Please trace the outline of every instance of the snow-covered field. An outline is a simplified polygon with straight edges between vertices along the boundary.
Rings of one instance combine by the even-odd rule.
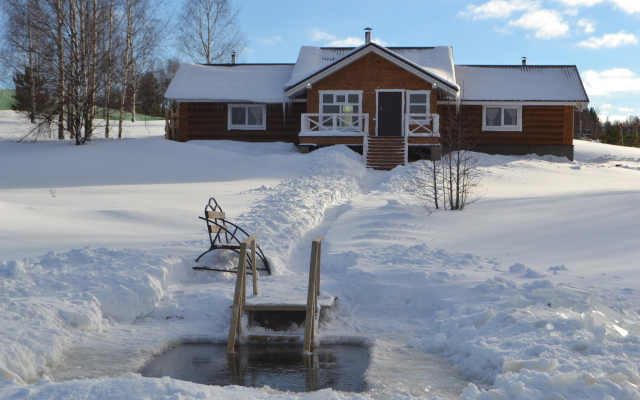
[[[365,170],[361,157],[341,145],[302,155],[292,145],[225,142],[174,143],[163,139],[163,122],[127,124],[126,140],[95,140],[83,147],[59,142],[15,143],[21,129],[13,112],[2,111],[0,119],[0,181],[0,378],[0,397],[15,399],[301,399],[428,397],[475,399],[640,399],[640,289],[638,227],[640,219],[640,150],[575,141],[576,162],[550,157],[484,156],[484,198],[461,212],[439,211],[429,216],[407,196],[396,193],[393,183],[404,168],[388,172]],[[259,242],[274,266],[274,274],[260,279],[261,290],[275,292],[306,290],[311,239],[324,234],[322,291],[338,296],[338,304],[319,328],[320,342],[364,342],[370,346],[371,365],[365,377],[370,390],[360,395],[325,390],[312,394],[294,394],[265,389],[205,386],[169,379],[144,378],[135,373],[148,359],[183,341],[226,341],[235,276],[191,270],[195,258],[209,246],[204,224],[198,217],[209,197],[215,196],[231,220],[259,235]],[[206,257],[205,262],[231,266],[235,258],[225,254]],[[430,374],[421,365],[432,362],[439,366]]]

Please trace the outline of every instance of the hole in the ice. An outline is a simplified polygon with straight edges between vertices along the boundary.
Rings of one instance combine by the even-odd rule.
[[[312,356],[304,356],[301,346],[247,344],[236,347],[236,354],[227,354],[225,344],[182,344],[153,359],[139,371],[145,377],[162,377],[166,376],[176,379],[211,385],[236,385],[252,387],[268,386],[281,391],[301,392],[314,391],[326,388],[349,392],[363,392],[366,388],[363,376],[369,364],[368,349],[358,345],[322,345],[316,348]]]

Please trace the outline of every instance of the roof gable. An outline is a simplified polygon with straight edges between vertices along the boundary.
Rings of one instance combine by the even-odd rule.
[[[323,48],[307,46],[302,47],[291,78],[285,85],[287,96],[294,96],[303,91],[307,84],[311,84],[328,76],[370,53],[374,53],[386,59],[425,80],[436,83],[444,90],[453,95],[457,95],[458,87],[455,82],[452,52],[450,47],[422,48],[385,48],[372,42],[356,48]]]

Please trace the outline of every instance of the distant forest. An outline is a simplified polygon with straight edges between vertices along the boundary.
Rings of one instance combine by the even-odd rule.
[[[579,112],[575,112],[574,125],[574,139],[585,139],[598,140],[603,143],[636,147],[640,147],[640,118],[637,116],[630,116],[626,119],[621,121],[617,120],[612,121],[608,119],[602,121],[593,107]]]

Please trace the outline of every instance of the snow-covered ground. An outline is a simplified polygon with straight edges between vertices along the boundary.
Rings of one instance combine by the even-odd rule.
[[[225,142],[174,143],[163,139],[163,122],[127,124],[126,140],[95,140],[85,146],[50,141],[15,143],[21,128],[13,112],[0,111],[0,183],[0,377],[0,398],[191,399],[283,399],[390,398],[401,396],[477,399],[640,399],[640,288],[638,231],[640,190],[640,150],[575,141],[576,162],[550,157],[484,156],[484,198],[461,212],[440,211],[428,216],[410,197],[396,193],[393,183],[403,172],[402,166],[390,172],[366,170],[360,156],[339,145],[302,155],[292,145]],[[226,341],[235,276],[191,270],[195,257],[209,246],[204,223],[198,219],[209,197],[215,197],[233,221],[255,234],[274,267],[273,275],[260,278],[260,288],[272,292],[305,291],[312,237],[324,234],[322,291],[338,296],[338,303],[319,328],[321,342],[362,342],[370,345],[371,364],[365,378],[370,390],[360,395],[324,390],[311,395],[285,393],[267,389],[205,386],[169,379],[144,378],[134,372],[150,358],[183,341]],[[234,264],[234,256],[213,254],[203,260],[222,266]],[[430,363],[440,366],[431,372],[421,367]]]

